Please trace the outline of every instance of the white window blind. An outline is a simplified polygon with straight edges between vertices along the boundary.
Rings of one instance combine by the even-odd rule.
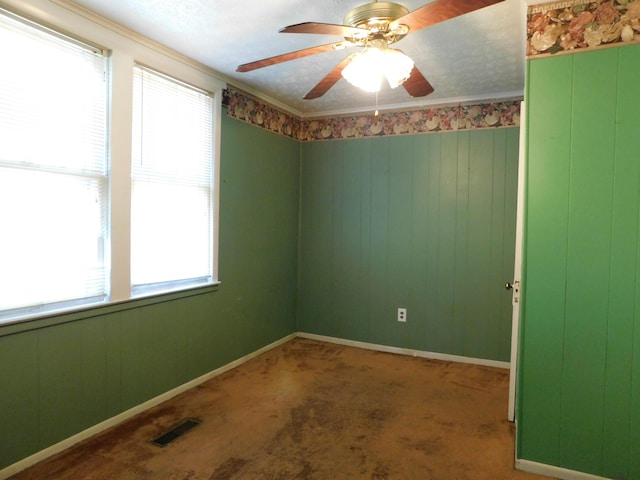
[[[0,10],[0,206],[0,319],[40,311],[47,311],[71,304],[102,301],[107,295],[105,258],[108,254],[107,99],[107,62],[104,54],[96,48],[33,25]]]
[[[141,66],[136,66],[134,74],[132,161],[131,277],[133,294],[137,294],[212,282],[213,221],[213,98],[208,93]]]

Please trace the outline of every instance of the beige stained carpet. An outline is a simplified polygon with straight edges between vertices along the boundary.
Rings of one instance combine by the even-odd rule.
[[[507,405],[508,370],[415,358],[334,345],[305,339],[295,339],[258,357],[116,427],[16,475],[15,480],[152,479],[181,480],[235,480],[244,479],[287,480],[359,479],[474,480],[543,479],[513,469],[514,429],[506,419]],[[162,449],[150,441],[166,432],[186,418],[197,418],[201,423]]]

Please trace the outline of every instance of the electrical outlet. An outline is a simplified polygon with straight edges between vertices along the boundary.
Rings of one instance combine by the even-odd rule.
[[[398,322],[406,322],[407,320],[407,309],[405,308],[398,308],[397,319]]]

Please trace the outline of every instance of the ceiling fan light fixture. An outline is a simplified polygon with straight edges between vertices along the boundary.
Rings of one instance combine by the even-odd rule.
[[[355,57],[342,71],[342,76],[351,84],[367,92],[375,92],[380,91],[383,79],[385,77],[391,88],[395,88],[401,85],[409,78],[414,65],[413,59],[396,49],[369,47]]]
[[[410,77],[414,64],[413,60],[405,54],[398,50],[392,49],[385,50],[385,66],[384,68],[387,81],[392,89],[396,88],[401,85]]]

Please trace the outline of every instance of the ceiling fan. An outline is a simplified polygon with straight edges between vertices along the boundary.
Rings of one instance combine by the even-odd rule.
[[[435,0],[411,12],[403,5],[391,2],[378,2],[377,0],[351,9],[344,18],[344,25],[312,22],[307,22],[288,26],[279,30],[280,33],[301,33],[331,35],[344,37],[343,41],[316,46],[255,61],[238,66],[236,71],[245,72],[312,55],[350,47],[361,47],[362,51],[349,55],[335,67],[311,90],[305,95],[304,99],[314,99],[322,96],[343,77],[353,84],[367,91],[379,91],[382,77],[386,77],[392,89],[402,84],[411,97],[426,96],[434,91],[433,87],[414,65],[413,61],[400,50],[388,47],[411,33],[421,29],[505,0]]]

